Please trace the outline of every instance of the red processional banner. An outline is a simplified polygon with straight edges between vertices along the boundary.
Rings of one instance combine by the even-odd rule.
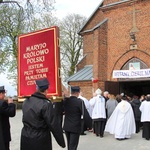
[[[36,90],[36,86],[35,82],[37,79],[48,78],[50,85],[48,92],[48,96],[60,96],[61,94],[61,80],[59,76],[60,61],[59,42],[59,28],[55,26],[53,27],[38,31],[22,35],[19,36],[18,41],[19,46],[18,65],[18,97],[22,97],[29,96],[35,92]]]

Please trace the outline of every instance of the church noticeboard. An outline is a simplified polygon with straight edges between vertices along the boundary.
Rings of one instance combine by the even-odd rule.
[[[48,78],[48,79],[50,83],[50,87],[48,91],[48,96],[60,96],[61,94],[61,81],[59,77],[60,57],[58,41],[59,39],[59,28],[55,26],[53,27],[42,30],[34,32],[28,34],[20,35],[18,39],[19,49],[18,48],[19,53],[18,58],[18,97],[30,96],[30,95],[34,93],[36,89],[35,80],[43,78]]]

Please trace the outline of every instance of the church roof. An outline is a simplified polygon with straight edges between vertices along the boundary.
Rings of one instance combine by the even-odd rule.
[[[101,22],[99,23],[91,29],[83,31],[82,33],[92,32],[93,31],[98,28],[109,19],[107,18],[106,18]]]
[[[124,0],[117,2],[112,3],[105,5],[103,5],[104,0],[102,0],[100,4],[98,6],[90,16],[82,27],[78,32],[79,35],[81,32],[91,19],[97,11],[98,9],[107,7],[111,7],[122,3],[128,2],[131,0]]]
[[[86,25],[96,12],[99,8],[100,7],[102,6],[104,0],[102,0],[98,6],[90,16],[87,20],[83,26],[83,27],[79,30],[78,35]]]
[[[93,65],[87,65],[82,69],[78,71],[78,72],[71,76],[67,79],[67,82],[74,81],[85,81],[92,80],[93,74]]]

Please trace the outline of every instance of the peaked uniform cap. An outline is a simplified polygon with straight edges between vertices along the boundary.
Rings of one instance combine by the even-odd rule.
[[[36,84],[39,90],[40,89],[45,89],[46,90],[49,86],[49,82],[47,78],[43,78],[43,79],[36,80]]]
[[[78,86],[75,86],[71,87],[71,92],[80,92],[80,87]]]
[[[0,86],[0,92],[5,92],[5,90],[4,86]]]

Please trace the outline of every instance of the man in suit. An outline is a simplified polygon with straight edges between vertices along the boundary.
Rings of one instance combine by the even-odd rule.
[[[71,96],[64,99],[64,107],[65,115],[64,126],[63,128],[65,132],[67,140],[68,150],[76,150],[78,145],[80,133],[81,133],[81,123],[82,107],[82,100],[78,98],[80,91],[80,87],[78,86],[73,86],[75,87],[71,87]],[[84,105],[83,105],[84,107],[86,106]]]
[[[0,137],[2,137],[1,143],[2,141],[4,144],[4,148],[5,146],[4,150],[9,150],[9,143],[11,140],[10,125],[9,121],[9,117],[14,117],[16,113],[16,107],[14,103],[13,102],[12,98],[8,98],[8,99],[7,103],[4,99],[5,97],[5,92],[6,94],[4,86],[0,86],[0,114],[1,128],[2,132],[0,132]]]

